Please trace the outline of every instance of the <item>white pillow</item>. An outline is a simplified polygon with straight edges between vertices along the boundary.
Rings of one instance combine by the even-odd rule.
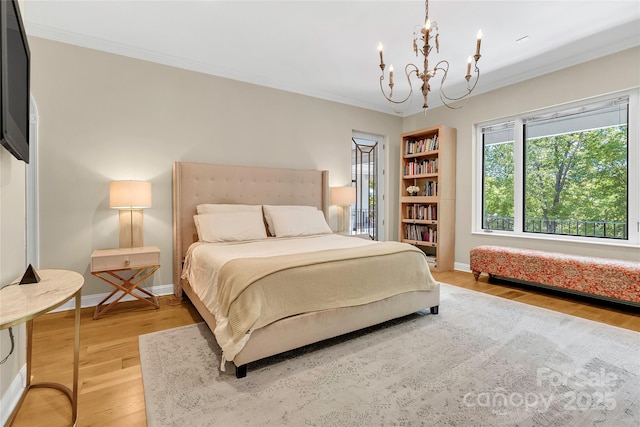
[[[193,216],[200,241],[210,242],[241,241],[263,239],[267,237],[261,211],[245,211],[235,212],[232,211],[228,212],[217,212],[198,215]]]
[[[275,236],[277,235],[275,231],[273,221],[272,219],[273,215],[278,215],[278,213],[297,212],[303,211],[314,212],[318,211],[316,207],[311,206],[297,205],[263,205],[264,217],[267,224],[268,229],[270,236]]]
[[[304,236],[324,234],[329,234],[333,232],[328,225],[325,219],[323,212],[319,210],[284,210],[277,212],[272,212],[272,220],[276,237],[287,237]]]
[[[262,215],[262,205],[230,204],[201,204],[196,206],[197,213],[198,215],[203,214],[221,212],[243,212],[247,211],[254,212],[260,212],[260,215]]]

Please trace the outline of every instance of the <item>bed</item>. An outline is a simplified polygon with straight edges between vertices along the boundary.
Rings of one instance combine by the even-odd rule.
[[[272,209],[271,221],[282,230],[296,228],[282,219],[287,207],[298,206],[314,210],[326,218],[329,205],[328,171],[220,165],[176,161],[173,166],[174,275],[175,295],[181,297],[186,294],[215,335],[223,350],[223,370],[225,359],[234,364],[237,378],[245,377],[249,363],[277,354],[426,309],[437,315],[440,297],[438,285],[431,276],[421,253],[412,246],[396,242],[371,242],[351,237],[337,236],[329,232],[308,236],[289,235],[239,242],[204,243],[199,241],[198,234],[204,235],[204,220],[216,215],[198,211],[203,206],[224,206],[252,208],[259,205],[263,214]],[[202,271],[203,267],[192,267],[211,251],[226,255],[225,261],[217,261],[221,268],[214,278],[221,286],[207,294],[207,287],[193,271]],[[301,312],[298,307],[283,315],[270,312],[271,308],[280,305],[290,310],[289,302],[280,303],[280,298],[294,285],[316,293],[313,298],[297,298],[309,302]],[[281,289],[277,299],[270,294],[266,302],[255,303],[255,296],[244,297],[252,288],[259,288],[261,296],[265,289]],[[281,245],[269,258],[254,251],[254,246]],[[343,290],[346,280],[350,286],[373,287],[365,296]],[[343,301],[335,303],[336,297],[319,295],[325,287],[335,294],[337,289],[347,294]],[[212,301],[213,295],[223,301],[245,301],[242,309]],[[221,338],[221,331],[230,327],[226,323],[244,326],[247,332],[235,330]],[[248,322],[243,316],[253,316],[254,305],[266,308]],[[232,299],[220,289],[234,289]],[[268,237],[274,224],[263,225]],[[195,214],[200,219],[198,230],[194,219]],[[327,306],[323,306],[322,298],[332,302]],[[281,264],[276,268],[272,265],[276,260]],[[398,265],[393,271],[388,265]]]

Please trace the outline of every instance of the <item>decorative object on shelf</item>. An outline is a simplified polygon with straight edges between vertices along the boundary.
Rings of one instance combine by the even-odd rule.
[[[28,284],[32,284],[40,282],[40,278],[37,272],[30,263],[29,265],[21,279],[19,283],[21,285]]]
[[[125,248],[140,247],[144,246],[143,241],[143,209],[151,207],[151,182],[128,180],[126,181],[114,181],[110,182],[110,208],[119,209],[119,240],[120,248]]]
[[[339,216],[338,232],[344,232],[348,231],[350,225],[351,209],[351,205],[355,204],[356,200],[356,187],[331,187],[331,204],[342,207],[342,210]]]
[[[380,88],[385,98],[392,104],[402,104],[411,99],[413,92],[411,77],[413,73],[421,82],[421,91],[424,99],[423,106],[425,113],[428,106],[427,100],[430,89],[430,79],[441,72],[442,76],[439,93],[443,104],[449,108],[455,109],[461,107],[453,107],[448,103],[464,99],[470,95],[478,83],[480,72],[477,65],[481,56],[480,51],[482,31],[478,31],[477,35],[475,56],[468,56],[467,65],[467,73],[465,77],[467,84],[466,93],[458,97],[450,97],[445,94],[443,86],[449,72],[449,62],[441,59],[433,68],[429,70],[429,56],[433,47],[430,42],[433,38],[436,50],[439,54],[439,31],[437,23],[429,19],[429,1],[425,0],[425,22],[424,27],[420,26],[419,36],[414,29],[413,48],[416,58],[419,51],[424,59],[424,66],[422,72],[417,65],[410,63],[405,66],[405,73],[409,86],[409,93],[403,100],[393,100],[394,73],[393,64],[389,70],[389,95],[386,94],[383,85],[385,78],[384,70],[386,66],[383,59],[383,47],[381,42],[378,46],[380,61],[380,66],[382,73],[380,79]],[[474,73],[475,77],[471,85],[471,67],[473,62]],[[424,43],[422,49],[418,48],[418,38]],[[435,37],[431,35],[435,32]]]
[[[412,185],[407,187],[406,190],[409,194],[411,196],[417,196],[420,190],[419,186]]]

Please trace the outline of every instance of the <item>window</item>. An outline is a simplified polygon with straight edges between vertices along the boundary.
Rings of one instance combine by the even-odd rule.
[[[571,235],[621,239],[628,239],[628,190],[627,186],[628,128],[627,124],[628,108],[628,98],[553,115],[546,117],[531,117],[524,120],[525,167],[524,192],[524,232]]]
[[[514,128],[515,123],[511,121],[506,123],[483,128],[482,133],[483,161],[483,187],[482,228],[490,230],[514,230],[514,149],[515,145]]]
[[[638,179],[632,179],[630,173],[638,168],[638,158],[637,113],[630,114],[637,104],[637,94],[624,96],[512,118],[495,123],[478,126],[481,155],[480,216],[476,229],[507,234],[588,241],[610,241],[638,244],[638,194],[640,190]]]

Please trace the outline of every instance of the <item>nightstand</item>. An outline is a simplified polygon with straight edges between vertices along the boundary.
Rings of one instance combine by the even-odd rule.
[[[93,319],[99,319],[114,306],[125,296],[129,295],[159,309],[158,297],[145,289],[138,287],[142,282],[153,275],[160,266],[160,250],[154,246],[147,247],[127,248],[96,250],[91,254],[91,274],[111,284],[115,289],[96,306]]]

